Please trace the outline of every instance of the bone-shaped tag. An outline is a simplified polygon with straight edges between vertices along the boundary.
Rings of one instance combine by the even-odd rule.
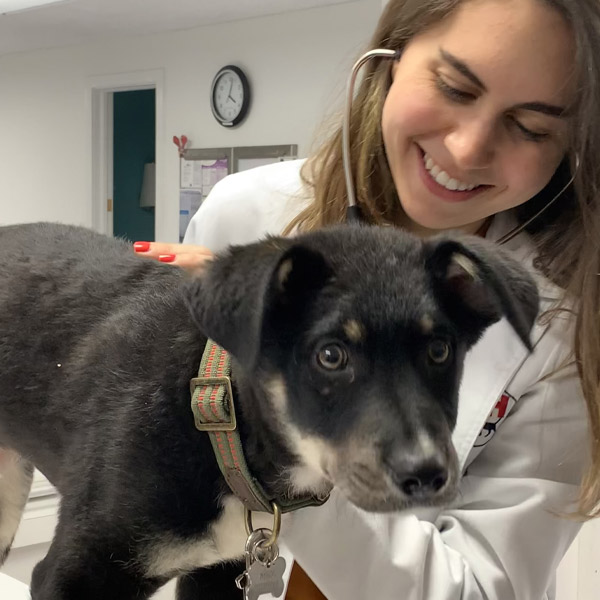
[[[244,600],[258,600],[259,597],[266,594],[270,594],[276,598],[281,597],[284,591],[283,575],[286,567],[286,563],[284,557],[279,557],[268,566],[258,561],[253,562],[247,572],[247,577],[244,589]]]

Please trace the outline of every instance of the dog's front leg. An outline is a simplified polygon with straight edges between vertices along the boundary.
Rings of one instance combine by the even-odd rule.
[[[209,568],[202,568],[180,577],[177,583],[176,600],[242,600],[242,592],[235,586],[235,580],[244,570],[245,566],[243,561],[222,563]]]
[[[47,555],[35,568],[32,575],[31,592],[32,600],[147,600],[166,580],[144,578],[125,558],[124,549],[117,547],[101,537],[92,535],[88,532],[83,537],[75,527],[66,528],[59,522],[55,536]]]

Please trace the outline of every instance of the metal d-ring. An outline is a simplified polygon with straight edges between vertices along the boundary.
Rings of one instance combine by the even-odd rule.
[[[273,510],[273,525],[270,537],[261,543],[261,547],[268,549],[277,543],[280,534],[281,526],[281,508],[274,502],[270,502]],[[245,508],[245,524],[247,535],[249,536],[253,533],[254,529],[252,521],[252,512],[247,508]]]

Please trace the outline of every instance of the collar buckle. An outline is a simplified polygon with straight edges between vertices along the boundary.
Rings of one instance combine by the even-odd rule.
[[[197,377],[190,380],[190,387],[192,398],[197,401],[193,403],[196,428],[200,431],[209,432],[223,431],[227,432],[236,431],[237,424],[231,380],[229,376]],[[197,398],[209,394],[204,405],[198,403]]]

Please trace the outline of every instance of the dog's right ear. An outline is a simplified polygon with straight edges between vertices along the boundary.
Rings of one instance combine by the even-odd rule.
[[[536,284],[527,270],[497,246],[473,236],[458,236],[454,239],[441,235],[428,241],[425,246],[428,252],[427,268],[432,278],[436,294],[445,310],[457,323],[461,330],[471,336],[470,343],[474,343],[484,329],[504,316],[509,322],[527,348],[531,350],[530,332],[539,309],[539,298]]]
[[[186,297],[188,307],[202,332],[233,355],[246,370],[252,370],[256,364],[263,339],[266,314],[280,316],[287,314],[296,319],[310,294],[323,285],[333,273],[321,253],[304,245],[285,238],[270,238],[261,242],[245,246],[235,246],[213,260],[203,274],[187,286]]]

